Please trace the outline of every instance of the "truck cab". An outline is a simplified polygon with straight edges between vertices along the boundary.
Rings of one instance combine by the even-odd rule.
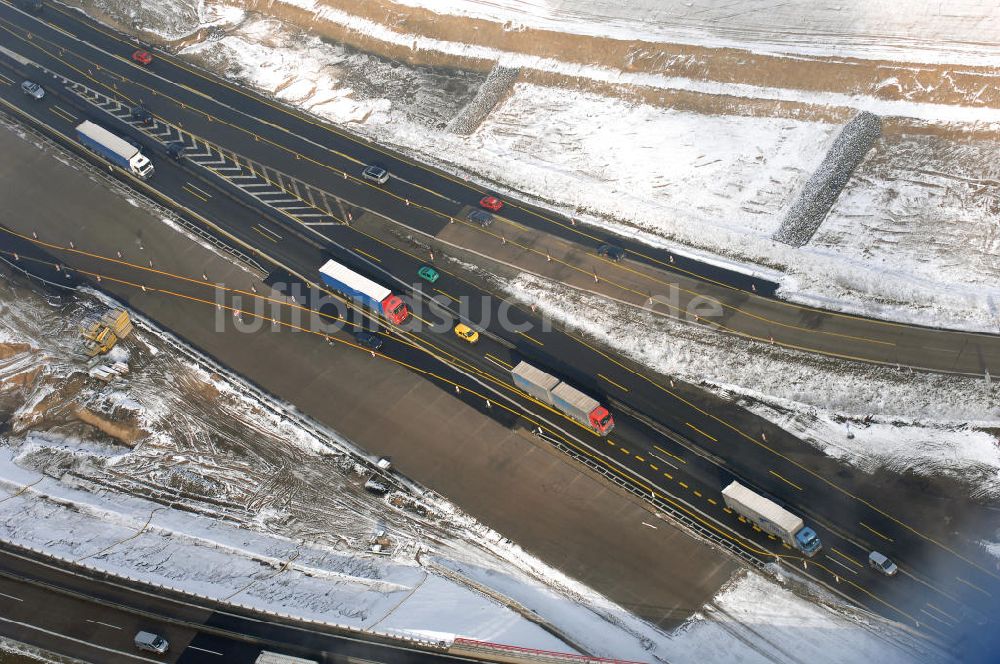
[[[813,529],[809,527],[803,527],[794,536],[798,548],[809,557],[813,557],[822,547],[820,539]]]
[[[614,421],[609,411],[601,405],[592,411],[589,416],[591,426],[602,436],[607,436],[614,427]]]
[[[382,309],[385,316],[394,324],[398,325],[406,321],[409,316],[408,307],[399,296],[392,294],[382,302]]]

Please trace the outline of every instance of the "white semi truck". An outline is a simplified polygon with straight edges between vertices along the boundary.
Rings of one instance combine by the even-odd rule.
[[[153,165],[147,157],[143,155],[139,148],[108,130],[90,121],[85,121],[76,127],[77,138],[82,144],[108,161],[120,167],[130,173],[144,180],[150,179],[154,171]]]
[[[786,510],[773,501],[758,494],[733,480],[722,492],[726,506],[755,524],[763,531],[781,538],[784,542],[800,551],[809,557],[813,557],[822,547],[820,540],[815,531],[804,525],[803,519]]]
[[[596,400],[557,378],[525,362],[521,361],[511,372],[514,384],[528,394],[543,402],[548,403],[601,436],[607,436],[614,427],[614,421],[609,411]]]

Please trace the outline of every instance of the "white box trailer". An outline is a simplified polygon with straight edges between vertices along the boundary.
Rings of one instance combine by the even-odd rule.
[[[771,500],[753,491],[740,483],[734,481],[722,490],[722,495],[726,506],[755,524],[763,531],[781,538],[784,542],[811,557],[821,549],[821,543],[814,530],[805,526],[803,520]]]
[[[315,660],[302,658],[269,651],[262,651],[253,664],[318,664]]]
[[[521,360],[511,371],[513,381],[516,386],[531,396],[556,408],[600,435],[605,436],[614,428],[613,416],[599,402],[555,377]]]
[[[112,163],[144,180],[152,176],[154,169],[149,159],[142,154],[139,148],[101,126],[89,121],[84,121],[76,127],[77,138],[82,144]]]

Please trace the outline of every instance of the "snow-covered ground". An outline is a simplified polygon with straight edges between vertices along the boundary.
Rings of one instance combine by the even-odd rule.
[[[736,47],[758,52],[848,56],[935,62],[941,60],[971,63],[1000,64],[1000,8],[988,0],[964,0],[948,3],[946,12],[940,3],[932,0],[901,0],[897,2],[847,2],[818,4],[811,0],[795,0],[778,4],[764,0],[749,0],[735,4],[726,0],[559,0],[391,0],[397,4],[429,9],[437,13],[473,17],[504,25],[507,30],[531,28],[620,39],[683,43],[708,47]],[[323,0],[284,0],[302,6],[321,5]]]
[[[263,396],[217,367],[216,371],[168,337],[141,326],[115,356],[132,367],[127,376],[107,386],[81,376],[85,361],[77,355],[77,320],[103,306],[92,298],[42,298],[20,284],[0,280],[0,352],[0,414],[10,423],[0,441],[0,537],[113,572],[215,598],[322,621],[446,642],[457,636],[565,651],[567,646],[516,611],[465,586],[464,578],[534,613],[592,653],[642,661],[701,662],[708,648],[736,662],[799,661],[794,653],[810,651],[810,661],[819,663],[874,658],[887,662],[928,661],[917,644],[869,623],[834,601],[836,611],[797,597],[757,574],[743,574],[673,635],[659,632],[583,586],[564,577],[447,504],[399,478],[402,487],[385,502],[360,489],[366,472],[350,443]],[[139,436],[134,450],[74,419],[71,405],[83,406]],[[368,544],[384,531],[389,555],[372,555]]]
[[[947,476],[964,483],[975,498],[1000,498],[1000,386],[980,379],[917,373],[824,358],[739,339],[724,339],[708,330],[677,323],[575,291],[532,276],[525,275],[502,285],[518,299],[535,305],[553,319],[594,338],[662,374],[679,378],[740,400],[747,407],[829,454],[870,473],[878,470],[909,471],[929,477]]]

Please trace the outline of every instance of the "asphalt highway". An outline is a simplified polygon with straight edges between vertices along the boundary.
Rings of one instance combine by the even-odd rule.
[[[25,43],[33,59],[133,104],[142,104],[158,116],[245,158],[255,161],[431,235],[487,192],[467,181],[413,161],[400,154],[369,143],[191,67],[184,62],[158,52],[151,66],[143,68],[127,59],[136,44],[57,6],[49,7],[41,20],[0,4],[0,32],[10,35],[12,44]],[[628,244],[632,258],[664,269],[664,278],[647,284],[654,294],[674,282],[689,296],[698,295],[720,303],[724,311],[721,318],[703,322],[717,329],[794,348],[838,357],[932,370],[981,375],[1000,366],[1000,336],[965,333],[892,323],[823,311],[764,296],[773,292],[774,284],[685,259],[675,252],[657,252],[620,238],[620,243]],[[511,199],[502,213],[514,222],[574,240],[592,248],[607,238],[596,231]],[[358,177],[365,164],[378,162],[394,174],[389,186],[383,189],[365,183]],[[616,272],[628,268],[608,262],[606,280],[614,280]]]
[[[142,662],[176,662],[180,664],[229,664],[252,663],[263,649],[327,663],[361,661],[406,664],[421,662],[462,662],[471,660],[451,655],[404,648],[396,645],[362,641],[233,608],[216,606],[151,588],[131,587],[93,575],[84,570],[62,569],[16,547],[4,546],[0,551],[0,597],[4,608],[0,616],[0,634],[16,640],[80,659],[111,664]],[[136,650],[132,640],[137,631],[149,631],[167,638],[171,647],[165,656]]]
[[[532,313],[513,306],[508,311],[512,322],[531,326],[524,334],[502,335],[503,344],[486,337],[473,348],[449,334],[416,328],[403,333],[386,330],[384,353],[425,370],[461,369],[512,398],[520,410],[562,439],[572,438],[611,471],[667,499],[759,558],[784,557],[810,575],[874,611],[950,642],[978,631],[1000,592],[1000,578],[978,555],[976,543],[992,516],[963,503],[848,471],[809,446],[739,408],[686,385],[674,385],[559,329],[544,331]],[[0,97],[68,137],[79,120],[88,118],[144,142],[158,169],[150,184],[164,200],[190,210],[192,218],[206,218],[264,261],[272,260],[311,279],[326,256],[332,256],[379,280],[394,276],[431,296],[429,286],[412,282],[423,260],[342,223],[314,226],[261,202],[187,159],[175,164],[162,156],[162,145],[53,81],[43,81],[52,94],[37,104],[20,95],[17,66],[1,69],[9,84],[0,86]],[[239,141],[239,153],[308,182],[312,176],[297,167],[298,160],[267,143],[259,152],[238,126],[246,118],[223,106],[212,111],[230,114],[227,126],[190,110],[196,104],[217,104],[241,92],[158,58],[153,81],[189,107],[145,101],[156,114],[186,129],[201,121],[214,144]],[[521,357],[548,368],[612,405],[617,425],[609,439],[598,438],[516,393],[509,385],[509,368]],[[743,524],[721,504],[719,492],[734,476],[789,505],[817,527],[826,549],[810,562]],[[408,223],[447,224],[430,209],[444,201],[468,205],[468,184],[436,174],[456,189],[443,198],[439,189],[412,184],[433,171],[391,163],[405,194],[415,196],[404,212]],[[67,251],[70,240],[83,247],[83,228],[67,230],[66,236],[41,238],[56,246],[40,247],[26,236],[7,236],[1,244],[29,255],[33,248],[51,258],[103,275],[134,279],[142,266],[117,264]],[[261,111],[307,125],[316,136],[311,148],[331,164],[330,150],[344,151],[342,167],[356,173],[373,155],[354,151],[349,138],[257,99]],[[358,181],[327,176],[326,190],[338,196],[329,214],[351,218],[384,207],[385,194]],[[442,276],[433,288],[443,303],[462,295],[488,309],[494,321],[502,304],[457,273],[441,268]],[[68,78],[82,75],[79,57],[69,61],[33,40],[22,42],[17,50]],[[130,78],[114,83],[124,89],[133,77],[151,77],[126,62],[83,46],[67,34],[47,29],[46,39],[64,41],[66,50],[83,49],[86,58],[108,58],[107,68],[119,68]],[[905,573],[895,580],[878,577],[863,564],[869,549],[880,549],[899,562]],[[128,52],[120,41],[66,15],[50,13],[46,16],[94,43],[100,34],[120,54]],[[461,372],[451,372],[446,386],[463,385],[460,395],[497,418],[499,409],[485,406],[475,393],[484,391]],[[0,20],[21,23],[35,21],[1,6]],[[261,125],[279,141],[302,141],[292,133]],[[471,309],[469,317],[481,320],[487,311]],[[215,86],[193,92],[202,79]],[[175,69],[180,82],[193,91],[173,86]],[[96,89],[100,72],[86,83]],[[155,280],[177,281],[169,275],[156,275]],[[244,113],[252,104],[245,101],[238,105]],[[274,281],[285,281],[277,271]]]

